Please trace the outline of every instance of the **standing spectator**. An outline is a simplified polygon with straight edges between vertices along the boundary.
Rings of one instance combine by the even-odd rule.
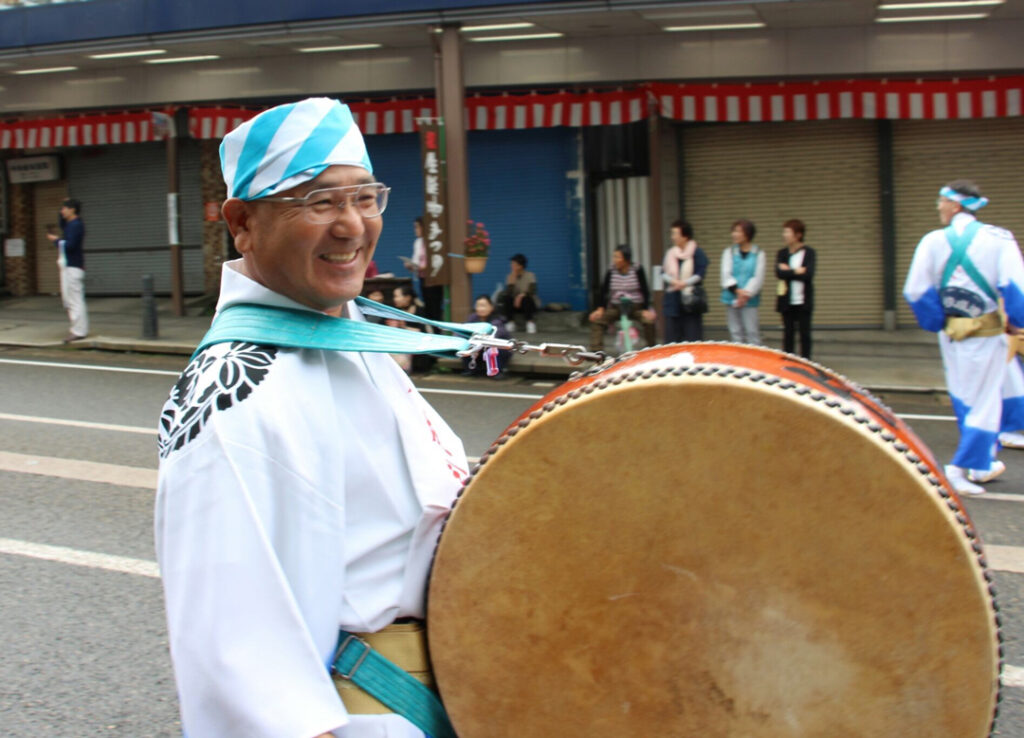
[[[423,217],[415,217],[414,222],[414,232],[415,238],[413,248],[412,258],[405,261],[405,265],[419,281],[419,289],[424,305],[424,316],[433,320],[443,320],[444,285],[425,286],[424,280],[427,275],[428,257],[424,234]]]
[[[816,252],[804,243],[805,224],[796,218],[784,222],[782,235],[785,246],[777,252],[775,275],[780,279],[776,309],[783,317],[783,350],[793,354],[795,347],[795,334],[798,328],[800,336],[800,355],[809,359],[811,355],[811,319],[813,310],[814,294],[813,280],[816,266]]]
[[[612,266],[606,274],[602,284],[598,306],[589,316],[591,327],[590,347],[594,352],[603,350],[604,335],[610,322],[619,320],[621,316],[620,304],[623,298],[630,300],[628,319],[642,322],[646,346],[652,346],[656,343],[655,326],[656,313],[650,306],[650,292],[642,265],[635,265],[631,263],[632,254],[628,245],[620,245],[613,251]]]
[[[432,356],[420,354],[413,355],[407,354],[392,354],[393,357],[407,373],[430,371],[436,361]],[[411,314],[420,314],[415,291],[410,285],[404,284],[393,288],[393,306]],[[393,327],[422,332],[434,333],[433,329],[422,324],[413,322],[407,323],[400,319],[385,319],[385,324]]]
[[[474,305],[474,313],[467,318],[468,323],[481,322],[489,323],[495,327],[494,337],[500,339],[507,339],[511,338],[504,319],[496,312],[489,296],[481,295],[476,298]],[[486,360],[483,354],[475,358],[474,366],[470,368],[471,360],[468,356],[463,358],[463,369],[462,374],[466,376],[486,376]],[[512,355],[511,351],[502,349],[496,351],[496,359],[498,371],[492,378],[499,380],[506,379],[505,370]]]
[[[978,484],[990,481],[1005,471],[1005,464],[995,458],[1002,421],[1003,394],[1007,365],[1008,341],[999,307],[1001,297],[1011,326],[1024,326],[1024,264],[1017,242],[1008,230],[980,223],[974,214],[988,203],[974,183],[959,179],[941,188],[936,206],[943,227],[926,234],[916,247],[903,292],[921,328],[938,333],[948,390],[960,431],[959,442],[951,463],[944,468],[947,478],[958,493],[981,494],[986,490]]]
[[[526,322],[526,333],[536,333],[536,325],[533,319],[537,309],[537,281],[534,273],[525,269],[528,262],[525,255],[518,253],[512,256],[510,260],[510,271],[506,278],[506,285],[498,299],[499,309],[507,321],[507,327],[510,332],[514,332],[516,328],[514,320],[516,313],[522,313]]]
[[[722,254],[721,275],[722,291],[721,300],[727,307],[727,318],[731,341],[761,345],[758,310],[765,272],[765,255],[752,241],[757,231],[754,223],[746,219],[738,219],[732,226],[731,235],[734,244],[727,248]]]
[[[693,228],[686,220],[676,220],[670,227],[670,237],[673,245],[666,253],[663,264],[663,270],[667,285],[664,296],[663,309],[665,320],[665,343],[703,340],[703,326],[702,315],[708,308],[705,290],[703,284],[709,262],[705,253],[693,239]]]
[[[68,343],[85,338],[88,334],[88,316],[85,301],[84,282],[85,278],[84,263],[84,247],[85,227],[80,215],[81,209],[80,201],[73,199],[65,199],[60,209],[60,223],[63,234],[63,239],[52,233],[47,233],[47,238],[56,244],[59,250],[57,262],[59,267],[62,302],[70,321],[70,329],[62,343]]]

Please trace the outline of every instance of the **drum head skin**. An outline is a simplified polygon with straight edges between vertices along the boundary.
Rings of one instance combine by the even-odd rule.
[[[931,738],[981,738],[989,735],[998,693],[999,655],[996,617],[974,533],[949,493],[856,403],[826,400],[800,385],[722,367],[698,373],[680,356],[656,358],[654,367],[602,372],[570,395],[556,396],[511,429],[494,447],[462,493],[441,538],[430,583],[428,629],[438,687],[460,738],[515,736],[667,736],[714,738],[927,736]]]

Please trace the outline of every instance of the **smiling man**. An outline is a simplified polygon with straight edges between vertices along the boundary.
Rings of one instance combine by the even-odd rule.
[[[392,662],[405,671],[427,670],[422,623],[427,572],[441,523],[468,469],[462,445],[388,355],[232,341],[211,345],[196,355],[171,392],[160,419],[160,468],[156,515],[157,552],[164,584],[170,641],[185,731],[189,738],[419,737],[425,733],[348,681],[330,673],[330,666],[351,642],[362,656],[363,641],[346,638],[352,632],[377,649],[381,636],[400,647]],[[220,150],[229,196],[222,209],[242,259],[224,264],[218,313],[242,304],[364,320],[354,302],[381,232],[389,188],[375,180],[363,140],[347,107],[331,99],[310,99],[266,111],[227,135]]]

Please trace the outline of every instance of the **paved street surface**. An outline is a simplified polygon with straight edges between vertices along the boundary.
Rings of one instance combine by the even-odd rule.
[[[177,736],[180,730],[152,541],[152,510],[156,463],[156,418],[185,357],[35,349],[0,349],[0,710],[0,736]],[[993,559],[1003,614],[1007,664],[1003,705],[996,735],[1024,737],[1024,451],[1005,451],[1008,473],[989,487],[990,495],[966,503],[987,545],[1002,547]],[[556,383],[525,379],[495,382],[451,376],[433,376],[417,380],[427,397],[466,442],[468,455],[480,455],[508,424]],[[941,460],[949,457],[957,439],[948,401],[943,395],[898,393],[882,397],[899,413],[904,414]]]

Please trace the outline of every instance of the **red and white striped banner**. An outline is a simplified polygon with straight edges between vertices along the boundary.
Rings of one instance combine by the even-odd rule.
[[[1022,115],[1022,94],[1024,90],[1024,77],[995,77],[983,79],[922,80],[912,81],[864,80],[761,84],[675,84],[653,83],[646,86],[659,101],[661,116],[675,120],[698,122],[772,122],[839,119],[911,119],[930,120],[1014,117]]]
[[[842,119],[914,119],[929,120],[1016,117],[1023,115],[1024,76],[917,81],[864,80],[741,84],[646,83],[626,90],[467,97],[465,110],[467,130],[499,130],[625,124],[647,118],[649,97],[653,96],[663,117],[687,122],[773,122]],[[166,137],[167,114],[144,111],[0,123],[0,150],[87,146],[154,141]],[[349,102],[354,115],[364,134],[415,133],[417,118],[437,116],[434,98],[370,102]],[[196,139],[218,139],[256,114],[256,110],[216,107],[195,107],[189,110],[189,133]]]
[[[467,98],[465,111],[467,130],[495,130],[541,128],[564,126],[613,125],[638,121],[647,117],[645,89],[609,92],[532,94],[528,95],[476,96]],[[417,118],[435,117],[437,113],[434,98],[377,102],[349,102],[353,115],[365,135],[417,132]],[[255,115],[259,111],[215,108],[193,108],[190,112],[190,132],[194,138],[220,138],[235,127]]]
[[[135,112],[131,113],[93,115],[76,117],[34,120],[0,123],[0,149],[28,149],[58,147],[96,146],[125,143],[136,143],[160,140],[165,136],[165,128],[155,118],[167,119],[163,114],[150,112]]]

